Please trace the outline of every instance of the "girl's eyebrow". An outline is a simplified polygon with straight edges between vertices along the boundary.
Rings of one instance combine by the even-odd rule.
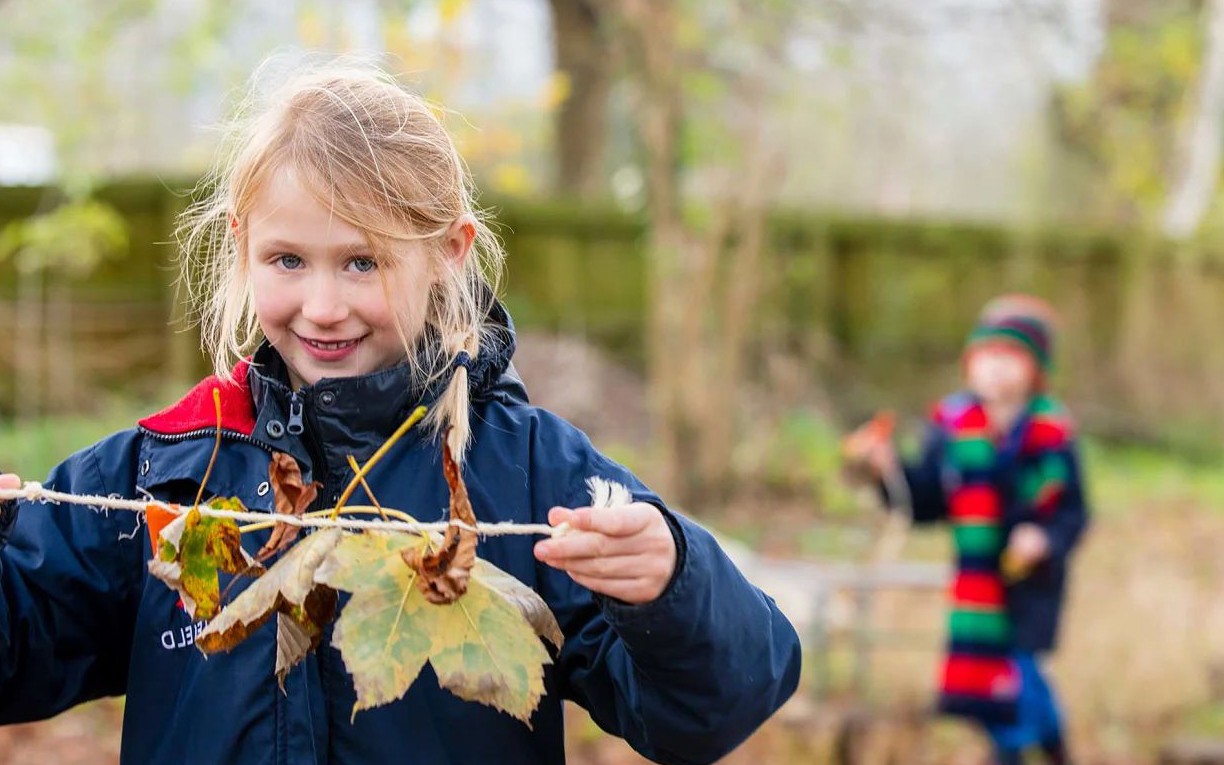
[[[281,251],[300,252],[312,247],[298,242],[293,242],[282,239],[272,239],[261,243],[259,249],[263,251]],[[343,254],[350,254],[354,252],[362,252],[370,250],[369,244],[363,239],[342,242],[334,246],[331,250]]]
[[[301,249],[301,244],[281,239],[272,239],[260,243],[260,249],[265,250],[277,250],[296,251]]]

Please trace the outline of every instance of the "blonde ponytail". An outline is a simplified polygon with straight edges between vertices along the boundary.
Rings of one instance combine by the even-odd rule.
[[[430,424],[436,429],[450,428],[447,432],[447,445],[456,463],[461,463],[471,436],[470,417],[471,408],[470,395],[470,365],[475,359],[479,350],[479,334],[467,336],[460,341],[454,356],[452,377],[437,402],[431,416],[433,420]]]

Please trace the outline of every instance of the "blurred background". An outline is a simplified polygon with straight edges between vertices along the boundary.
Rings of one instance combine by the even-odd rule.
[[[71,452],[165,404],[208,370],[174,284],[173,220],[211,160],[221,122],[264,57],[313,50],[376,53],[418,91],[440,103],[511,255],[505,297],[521,330],[517,363],[537,402],[564,414],[686,512],[717,529],[750,576],[777,598],[804,635],[805,687],[729,763],[979,763],[987,746],[970,728],[929,716],[940,647],[949,544],[942,531],[900,531],[838,479],[840,438],[882,407],[898,410],[911,447],[930,403],[958,385],[960,349],[981,304],[1001,291],[1029,290],[1049,299],[1063,315],[1054,387],[1082,421],[1095,526],[1076,564],[1068,617],[1051,672],[1067,708],[1076,760],[1087,763],[1224,763],[1224,342],[1224,196],[1219,183],[1224,132],[1224,0],[105,0],[0,0],[0,466],[34,479]],[[116,763],[121,699],[93,704],[42,724],[0,728],[0,762]],[[570,761],[586,765],[642,762],[571,709]]]

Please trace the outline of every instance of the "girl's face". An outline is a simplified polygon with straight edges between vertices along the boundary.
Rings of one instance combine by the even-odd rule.
[[[246,220],[248,262],[256,316],[264,334],[286,362],[293,388],[316,383],[322,378],[365,375],[394,365],[407,357],[402,337],[396,326],[397,318],[409,342],[415,339],[423,328],[433,278],[426,250],[415,242],[405,246],[414,248],[380,275],[367,240],[361,231],[336,217],[299,183],[294,172],[282,169],[257,196]],[[394,296],[396,305],[388,304],[387,294]]]
[[[1037,366],[1031,355],[1023,350],[1005,342],[989,342],[973,348],[966,360],[966,378],[970,390],[986,402],[999,403],[1014,403],[1024,400],[1033,393],[1037,377]]]

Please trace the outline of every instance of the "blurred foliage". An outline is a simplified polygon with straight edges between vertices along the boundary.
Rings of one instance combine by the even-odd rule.
[[[1220,252],[1173,256],[1170,246],[1133,235],[1086,230],[1045,229],[1018,233],[1001,226],[914,221],[891,221],[779,213],[771,216],[768,233],[771,265],[764,274],[768,299],[750,318],[760,337],[749,368],[763,371],[763,359],[779,353],[796,360],[827,391],[846,417],[864,417],[881,404],[916,413],[953,381],[961,343],[981,304],[1001,290],[1035,290],[1069,312],[1056,383],[1074,403],[1092,404],[1082,412],[1087,428],[1217,453],[1224,405],[1217,389],[1224,371],[1224,351],[1209,340],[1224,316]],[[609,206],[496,200],[498,230],[510,254],[506,299],[521,326],[585,336],[640,369],[644,366],[648,296],[644,217],[624,214]],[[130,181],[98,188],[95,198],[121,212],[131,235],[126,255],[101,261],[89,279],[71,283],[72,299],[90,303],[124,300],[167,310],[167,288],[173,278],[172,248],[164,244],[179,197],[163,181]],[[36,214],[46,191],[37,189],[0,190],[0,225]],[[13,297],[16,271],[12,262],[0,263],[0,298]],[[112,370],[98,377],[81,377],[84,388],[127,386]],[[1172,300],[1180,310],[1163,310]]]
[[[140,171],[196,174],[210,162],[216,135],[198,128],[221,120],[265,57],[272,53],[276,64],[262,74],[276,76],[300,56],[354,53],[378,59],[424,96],[447,107],[449,127],[463,154],[489,190],[507,195],[543,192],[550,134],[547,125],[559,97],[552,87],[523,102],[505,99],[458,117],[449,110],[465,110],[464,92],[480,52],[471,46],[471,0],[382,0],[358,7],[333,0],[308,0],[278,7],[241,0],[213,0],[172,4],[151,0],[116,0],[82,5],[71,0],[12,0],[0,4],[0,91],[8,96],[0,105],[0,121],[45,126],[54,138],[59,183],[72,195],[86,193],[104,177]],[[436,15],[436,27],[422,33],[412,16],[423,9]],[[277,23],[287,12],[294,23]]]
[[[1093,76],[1085,83],[1064,87],[1056,96],[1052,115],[1057,135],[1072,155],[1085,163],[1092,178],[1086,217],[1114,224],[1151,225],[1166,198],[1176,154],[1179,128],[1189,106],[1188,95],[1196,80],[1204,50],[1203,27],[1197,0],[1171,0],[1115,19]]]
[[[0,263],[12,258],[18,273],[53,272],[74,277],[88,276],[104,260],[118,257],[125,253],[129,244],[126,221],[112,206],[96,200],[86,199],[67,202],[48,212],[10,222],[0,230]]]
[[[138,419],[157,409],[153,402],[141,404],[120,399],[110,399],[98,411],[85,415],[53,416],[22,423],[0,421],[0,472],[16,472],[25,480],[42,480],[54,466],[76,451],[84,448],[117,431],[134,426]]]

